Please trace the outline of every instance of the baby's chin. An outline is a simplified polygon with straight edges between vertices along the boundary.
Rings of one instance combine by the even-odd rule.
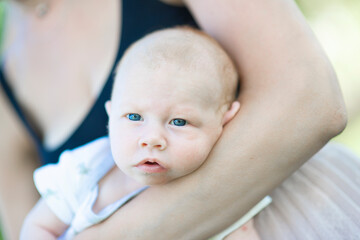
[[[178,178],[173,178],[166,176],[167,177],[161,176],[153,176],[157,174],[147,174],[144,176],[133,176],[136,181],[144,185],[151,186],[156,186],[163,185],[169,183],[173,181]]]
[[[137,174],[133,174],[131,173],[127,175],[131,177],[137,181],[137,182],[147,186],[155,186],[164,185],[178,180],[194,172],[197,168],[195,169],[187,169],[187,171],[179,171],[175,172],[173,171],[169,171],[166,173],[153,173]]]

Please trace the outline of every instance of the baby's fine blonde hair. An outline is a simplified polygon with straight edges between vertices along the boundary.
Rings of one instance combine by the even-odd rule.
[[[235,65],[229,56],[217,41],[202,31],[186,26],[180,26],[156,31],[147,35],[134,43],[128,48],[119,64],[117,71],[121,69],[124,64],[145,64],[147,68],[155,69],[159,68],[165,64],[176,64],[178,71],[195,71],[193,70],[207,71],[212,78],[207,81],[216,81],[221,91],[217,87],[216,92],[210,94],[217,102],[220,100],[221,105],[230,103],[235,100],[237,94],[238,78],[238,74]],[[220,99],[216,99],[217,94]]]

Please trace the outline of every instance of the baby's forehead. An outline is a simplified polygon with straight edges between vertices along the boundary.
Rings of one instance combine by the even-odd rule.
[[[160,64],[155,68],[147,65],[140,60],[138,64],[130,66],[119,72],[117,83],[113,95],[122,94],[124,98],[128,97],[131,98],[133,93],[141,96],[150,98],[152,97],[161,95],[163,100],[166,100],[166,96],[177,95],[179,100],[186,100],[189,102],[201,102],[203,106],[214,105],[219,102],[219,98],[222,94],[222,88],[220,83],[217,79],[213,79],[212,75],[202,69],[196,69],[182,68],[178,64],[171,62],[164,62]]]

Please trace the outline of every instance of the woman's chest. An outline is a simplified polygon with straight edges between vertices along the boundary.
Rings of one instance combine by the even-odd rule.
[[[55,147],[64,141],[82,121],[100,93],[110,73],[115,57],[119,43],[120,29],[120,10],[119,1],[110,0],[95,14],[86,14],[96,12],[89,9],[75,10],[62,22],[40,22],[24,25],[18,24],[11,35],[11,42],[7,44],[5,59],[5,73],[9,83],[26,116],[30,120],[47,147],[51,148]]]

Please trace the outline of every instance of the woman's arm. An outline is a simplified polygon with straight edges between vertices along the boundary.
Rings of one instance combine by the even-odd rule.
[[[0,211],[2,222],[2,232],[5,239],[18,239],[21,226],[26,215],[34,205],[38,199],[39,195],[37,193],[33,183],[33,171],[38,165],[37,155],[33,146],[28,136],[16,117],[14,113],[10,108],[2,90],[0,86],[0,175]]]
[[[221,138],[202,167],[190,175],[160,187],[152,187],[126,205],[104,223],[89,229],[79,235],[78,239],[153,239],[204,239],[215,234],[232,223],[286,178],[325,144],[332,137],[342,131],[346,123],[345,110],[335,74],[320,46],[294,2],[290,0],[187,0],[186,3],[202,27],[219,41],[229,51],[236,61],[242,78],[242,88],[240,99],[242,106],[236,117],[227,125]]]

